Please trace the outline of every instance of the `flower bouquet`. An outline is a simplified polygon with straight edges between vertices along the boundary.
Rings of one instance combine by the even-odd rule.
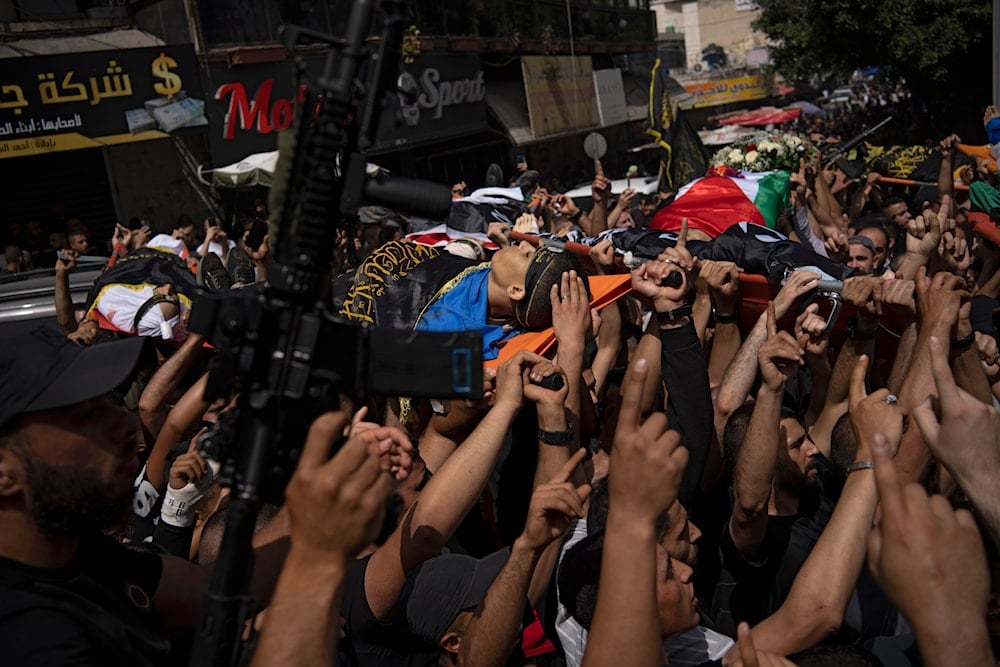
[[[800,159],[810,160],[814,158],[817,150],[813,145],[790,133],[760,131],[742,138],[736,142],[717,151],[712,157],[709,164],[709,173],[717,175],[737,176],[742,173],[757,173],[784,170],[792,172],[798,171]]]

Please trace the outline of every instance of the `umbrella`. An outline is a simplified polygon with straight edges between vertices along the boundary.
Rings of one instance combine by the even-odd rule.
[[[249,155],[238,162],[211,170],[207,170],[212,174],[212,185],[219,187],[232,187],[270,186],[277,163],[278,157],[278,151],[258,153]],[[204,172],[199,169],[199,175]]]
[[[790,103],[789,107],[795,107],[800,109],[802,114],[806,116],[816,115],[825,116],[826,112],[821,108],[810,102],[803,100]]]

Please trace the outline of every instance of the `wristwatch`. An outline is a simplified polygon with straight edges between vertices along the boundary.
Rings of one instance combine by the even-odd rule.
[[[973,331],[964,336],[951,339],[951,349],[963,349],[972,345],[975,341],[975,331]]]
[[[567,444],[573,442],[574,436],[574,432],[570,424],[566,430],[562,431],[547,431],[539,428],[537,434],[537,439],[544,444],[555,445]]]
[[[655,313],[658,324],[675,324],[692,315],[692,306],[688,303],[671,310],[662,312],[658,311]]]

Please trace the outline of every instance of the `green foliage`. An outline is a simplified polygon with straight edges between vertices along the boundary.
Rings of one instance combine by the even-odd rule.
[[[929,131],[966,131],[971,142],[979,141],[982,109],[990,103],[992,23],[992,0],[756,0],[761,12],[753,26],[771,39],[771,57],[773,68],[792,83],[814,83],[818,81],[846,81],[851,72],[859,68],[876,66],[893,78],[904,77],[909,87],[929,112]]]
[[[773,41],[771,55],[775,69],[794,82],[806,81],[816,76],[834,75],[843,78],[859,67],[880,66],[908,78],[933,83],[945,83],[956,68],[977,68],[988,78],[989,61],[969,62],[967,58],[981,56],[981,45],[991,42],[992,0],[757,0],[762,12],[753,25]]]

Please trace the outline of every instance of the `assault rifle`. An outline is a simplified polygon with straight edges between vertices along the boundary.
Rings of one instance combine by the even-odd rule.
[[[339,318],[330,309],[331,257],[336,232],[364,201],[384,205],[427,217],[444,218],[451,204],[449,187],[368,173],[366,153],[372,144],[386,96],[395,92],[403,30],[408,21],[403,0],[383,0],[384,20],[375,54],[365,44],[375,13],[376,0],[355,0],[343,39],[296,27],[283,27],[279,33],[310,85],[298,112],[294,149],[281,155],[272,194],[272,211],[281,212],[269,229],[276,258],[263,289],[241,289],[222,295],[205,295],[197,301],[188,328],[206,335],[216,349],[205,397],[209,400],[239,391],[238,411],[207,438],[211,456],[223,462],[222,483],[231,488],[227,522],[218,560],[202,610],[192,654],[193,666],[240,665],[244,624],[256,611],[249,587],[253,554],[251,544],[257,511],[262,499],[279,504],[311,421],[322,411],[336,406],[339,393],[478,398],[482,390],[482,348],[480,332],[432,333],[363,327]],[[298,46],[304,40],[330,45],[330,53],[319,76],[309,72]]]
[[[894,119],[891,115],[886,118],[875,125],[862,131],[862,132],[847,140],[833,145],[833,149],[829,154],[823,155],[823,162],[828,163],[832,162],[857,147],[877,131]]]

